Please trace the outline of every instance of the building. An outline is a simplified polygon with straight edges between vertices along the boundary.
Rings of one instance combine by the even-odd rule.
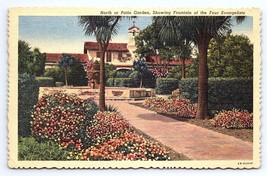
[[[135,37],[139,35],[140,31],[140,27],[136,26],[135,21],[133,21],[133,25],[129,28],[128,29],[128,43],[109,43],[106,53],[105,62],[108,63],[112,64],[116,66],[118,70],[123,69],[132,69],[133,63],[133,62],[136,58],[134,52],[136,49],[135,41]],[[87,61],[92,60],[100,60],[100,55],[99,46],[97,42],[88,41],[90,42],[84,42],[84,52],[85,53],[81,54],[70,53],[70,55],[76,57],[84,66]],[[61,53],[47,53],[46,56],[46,61],[45,68],[50,68],[56,66],[59,60],[62,55]],[[149,56],[145,59],[149,67],[152,68],[161,64],[166,64],[165,61],[161,61],[158,57],[154,56]],[[173,66],[182,65],[182,61],[177,60],[179,61],[172,61],[168,63],[169,66]],[[185,64],[192,64],[192,59],[187,59],[186,61],[185,59]]]
[[[135,37],[140,33],[140,29],[135,25],[134,21],[133,24],[128,30],[128,43],[109,43],[106,54],[105,63],[110,63],[114,65],[119,69],[131,69],[133,64],[134,58],[135,60],[134,51],[136,50],[135,41]],[[99,60],[100,56],[99,47],[97,42],[85,42],[84,45],[84,54],[88,54],[89,59]]]
[[[61,57],[62,57],[62,53],[46,53],[46,58],[45,69],[50,68],[54,68],[52,67],[58,66],[58,62]],[[88,60],[88,55],[86,54],[69,53],[68,53],[65,54],[68,54],[74,57],[80,61],[82,65],[86,65],[85,64],[89,59]]]

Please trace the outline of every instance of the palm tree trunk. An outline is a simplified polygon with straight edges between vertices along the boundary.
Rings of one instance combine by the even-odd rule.
[[[198,44],[199,56],[198,78],[198,106],[197,111],[196,118],[203,119],[207,118],[208,116],[208,74],[207,55],[208,43],[204,36],[199,42]]]
[[[68,86],[67,77],[67,68],[64,68],[65,81],[65,85]]]
[[[99,89],[100,87],[99,100],[99,108],[101,112],[105,111],[105,49],[100,49],[101,58],[100,59],[100,82]]]
[[[185,59],[183,57],[182,62],[182,78],[185,78]]]

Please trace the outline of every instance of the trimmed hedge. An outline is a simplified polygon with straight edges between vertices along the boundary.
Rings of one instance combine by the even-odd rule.
[[[31,116],[31,112],[33,109],[33,107],[38,101],[39,86],[37,81],[35,80],[34,76],[31,76],[27,74],[21,74],[23,75],[19,75],[18,82],[18,135],[23,137],[28,136],[31,134],[30,126]]]
[[[55,82],[55,86],[57,87],[61,87],[65,85],[65,83],[63,82]]]
[[[130,78],[115,78],[114,81],[114,87],[133,87],[133,80]]]
[[[114,78],[108,78],[106,82],[106,86],[110,87],[114,87]]]
[[[36,81],[39,83],[39,87],[54,87],[55,85],[54,78],[50,77],[35,77]]]
[[[238,109],[247,110],[252,113],[253,109],[253,78],[209,78],[209,88],[208,92],[209,96],[209,109],[218,111],[219,110],[230,110],[234,108]],[[182,79],[179,83],[179,88],[182,93],[181,96],[189,99],[193,102],[197,102],[198,87],[198,83],[197,79]]]
[[[159,94],[171,94],[173,90],[177,89],[178,88],[179,80],[174,78],[157,78],[156,81],[156,93]]]

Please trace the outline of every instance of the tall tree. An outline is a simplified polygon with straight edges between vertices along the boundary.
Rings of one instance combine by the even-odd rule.
[[[209,75],[212,77],[253,77],[253,46],[250,42],[249,37],[242,35],[229,35],[219,39],[212,39],[209,45],[208,58]]]
[[[18,72],[21,73],[27,73],[31,75],[39,76],[43,74],[44,73],[45,63],[45,54],[40,52],[41,51],[37,48],[32,49],[30,46],[30,44],[25,41],[21,40],[19,40],[18,43]]]
[[[109,43],[111,39],[112,35],[116,35],[118,30],[119,25],[119,21],[124,17],[121,16],[80,16],[79,19],[79,23],[84,29],[85,35],[91,36],[95,36],[99,47],[100,57],[100,86],[99,103],[99,107],[101,111],[105,111],[105,54],[107,50]]]
[[[208,69],[207,58],[208,46],[211,39],[219,35],[225,35],[231,28],[231,20],[234,19],[230,16],[172,16],[170,17],[155,17],[154,19],[157,25],[161,26],[160,36],[165,40],[174,41],[178,38],[183,38],[188,41],[193,41],[196,45],[198,49],[199,56],[198,77],[198,105],[196,117],[197,118],[203,119],[208,117]],[[238,22],[242,22],[245,17],[234,17]]]
[[[139,36],[136,37],[136,44],[137,50],[136,48],[135,53],[137,53],[140,58],[145,58],[145,57],[153,55],[157,57],[157,62],[158,60],[161,62],[157,63],[157,70],[160,70],[161,67],[163,72],[165,69],[166,71],[169,66],[169,62],[173,60],[181,60],[182,62],[182,69],[181,73],[183,78],[185,77],[185,59],[189,59],[191,52],[191,48],[189,43],[184,40],[175,40],[175,42],[170,42],[166,40],[162,40],[159,35],[160,31],[161,28],[154,23],[153,23],[140,32]]]

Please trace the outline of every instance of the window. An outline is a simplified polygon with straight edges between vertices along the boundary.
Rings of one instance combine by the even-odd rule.
[[[102,57],[100,56],[100,52],[97,52],[96,55],[97,59],[98,58]]]
[[[111,55],[112,53],[111,52],[107,52],[106,57],[106,62],[111,62]]]

